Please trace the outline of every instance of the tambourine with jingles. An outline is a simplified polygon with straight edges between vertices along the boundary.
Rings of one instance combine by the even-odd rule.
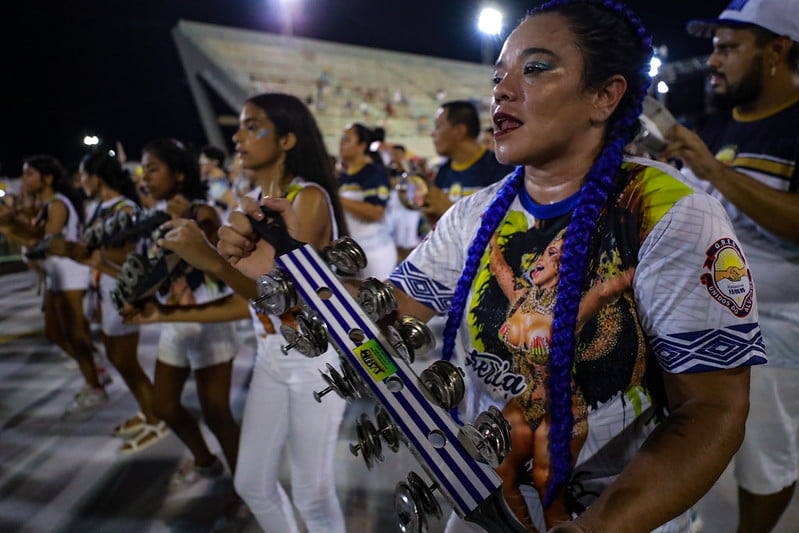
[[[426,196],[428,192],[428,186],[426,180],[420,176],[403,173],[399,178],[395,186],[400,201],[407,209],[418,210],[424,206]]]
[[[369,469],[382,460],[384,447],[395,452],[403,441],[432,482],[413,472],[397,485],[394,495],[395,509],[402,532],[417,533],[428,531],[428,516],[441,517],[441,508],[434,494],[437,489],[459,516],[492,532],[502,533],[526,531],[508,508],[502,495],[501,479],[494,469],[510,450],[510,425],[495,407],[483,413],[471,424],[459,426],[448,412],[462,400],[464,389],[462,371],[449,362],[437,361],[418,376],[410,366],[416,354],[432,347],[435,341],[427,326],[412,317],[403,317],[383,329],[375,322],[385,323],[397,308],[392,287],[372,278],[360,286],[357,299],[345,288],[331,267],[341,274],[352,275],[365,266],[365,254],[352,239],[344,238],[334,242],[320,254],[311,246],[290,238],[280,214],[263,209],[265,217],[261,222],[250,219],[255,232],[275,248],[275,270],[260,277],[257,283],[259,298],[251,303],[267,313],[280,314],[297,305],[301,307],[295,331],[282,331],[288,342],[286,349],[295,348],[305,355],[316,356],[326,351],[329,343],[339,352],[341,366],[340,371],[328,364],[326,373],[321,373],[328,387],[313,394],[318,401],[332,391],[346,399],[367,398],[375,401],[374,422],[364,413],[356,423],[358,442],[350,446],[351,453],[362,457]]]

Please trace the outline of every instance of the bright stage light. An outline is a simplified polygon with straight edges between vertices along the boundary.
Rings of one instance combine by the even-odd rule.
[[[650,61],[650,65],[649,76],[654,77],[658,75],[662,62],[660,58],[656,56],[653,56]]]
[[[89,146],[95,146],[99,144],[99,138],[95,135],[88,135],[83,138],[83,141],[84,145]]]
[[[503,14],[498,10],[491,7],[482,8],[478,21],[478,29],[482,32],[488,35],[499,35],[502,29],[502,24]]]

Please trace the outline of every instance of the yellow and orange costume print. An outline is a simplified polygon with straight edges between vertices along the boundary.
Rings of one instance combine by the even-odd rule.
[[[547,390],[553,318],[557,299],[561,250],[568,233],[569,213],[549,219],[537,219],[522,211],[511,209],[494,234],[483,257],[472,287],[473,293],[468,316],[473,351],[468,357],[467,365],[490,387],[508,400],[503,412],[508,419],[522,415],[530,428],[530,442],[514,442],[514,446],[529,446],[528,459],[533,459],[532,480],[539,492],[547,490],[549,474],[547,452],[549,420]],[[619,394],[626,394],[634,406],[641,402],[640,394],[647,395],[644,376],[651,351],[638,318],[632,287],[640,244],[658,221],[679,199],[694,192],[679,181],[655,168],[626,164],[630,177],[615,195],[614,202],[602,215],[594,242],[577,318],[576,332],[577,344],[572,376],[574,426],[572,447],[575,461],[588,434],[589,411]],[[526,460],[519,468],[528,469]]]

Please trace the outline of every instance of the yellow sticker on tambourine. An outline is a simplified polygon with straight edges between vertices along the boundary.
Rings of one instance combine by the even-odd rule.
[[[397,372],[397,368],[379,344],[373,338],[354,349],[356,355],[357,355],[365,369],[369,372],[375,382],[379,382]]]

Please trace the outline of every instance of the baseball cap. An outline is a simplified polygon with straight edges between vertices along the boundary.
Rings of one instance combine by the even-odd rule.
[[[718,18],[693,20],[688,23],[686,28],[689,34],[698,37],[711,38],[717,26],[735,27],[755,24],[779,35],[787,35],[794,41],[799,42],[799,0],[733,0],[725,9]]]

